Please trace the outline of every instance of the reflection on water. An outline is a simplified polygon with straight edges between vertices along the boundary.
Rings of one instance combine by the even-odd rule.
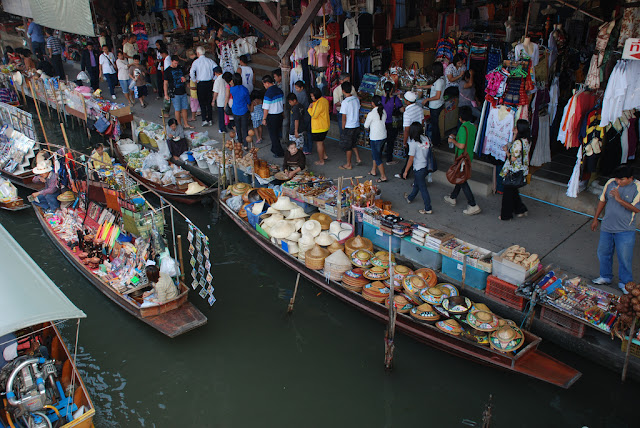
[[[260,250],[224,216],[215,224],[211,207],[198,205],[181,208],[210,238],[217,303],[211,308],[195,294],[190,298],[209,319],[207,326],[172,340],[131,317],[91,286],[62,256],[44,234],[32,212],[14,213],[0,212],[0,221],[63,291],[89,317],[81,322],[77,363],[97,411],[96,427],[185,427],[205,426],[228,427],[303,427],[352,426],[393,427],[412,425],[447,427],[481,425],[481,415],[489,395],[493,394],[493,427],[637,427],[634,409],[637,392],[634,383],[619,384],[619,375],[544,342],[543,350],[583,371],[583,378],[567,391],[525,377],[493,369],[441,352],[399,334],[396,341],[395,369],[391,374],[383,371],[383,344],[384,326],[301,279],[292,316],[285,314],[297,275]],[[69,322],[61,330],[72,349],[76,323]],[[83,148],[86,143],[76,129],[71,136]],[[186,237],[186,228],[180,224],[177,231]],[[52,126],[50,139],[57,138]]]

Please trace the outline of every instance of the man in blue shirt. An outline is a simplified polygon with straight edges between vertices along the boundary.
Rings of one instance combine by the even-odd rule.
[[[281,144],[281,136],[283,119],[284,103],[284,94],[282,90],[278,88],[272,76],[265,75],[262,80],[266,91],[263,100],[262,106],[264,113],[263,125],[267,126],[272,145],[271,151],[275,158],[280,158],[284,157],[284,151]]]
[[[45,41],[42,27],[38,24],[34,22],[32,18],[28,19],[29,24],[27,33],[31,40],[33,52],[39,57],[45,55],[44,43]]]

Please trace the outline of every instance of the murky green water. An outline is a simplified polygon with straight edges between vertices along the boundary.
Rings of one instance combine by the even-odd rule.
[[[541,349],[583,371],[583,378],[567,391],[534,380],[470,362],[423,345],[401,334],[396,338],[395,371],[386,374],[383,368],[383,325],[302,280],[292,316],[285,313],[297,276],[258,248],[224,215],[218,221],[210,206],[179,207],[210,237],[216,301],[212,308],[195,294],[191,298],[209,319],[207,326],[171,340],[125,313],[87,282],[62,256],[45,235],[31,210],[17,213],[0,212],[0,221],[41,267],[77,306],[87,314],[80,327],[78,364],[97,410],[96,427],[252,427],[341,427],[345,426],[392,427],[409,426],[458,427],[477,422],[481,427],[481,415],[490,394],[494,394],[492,427],[632,427],[640,425],[633,409],[638,396],[636,383],[621,385],[617,374],[544,342]],[[69,129],[73,147],[86,148],[86,137]],[[50,141],[61,139],[57,123],[47,125]],[[75,324],[67,322],[62,330],[67,339],[74,338]]]

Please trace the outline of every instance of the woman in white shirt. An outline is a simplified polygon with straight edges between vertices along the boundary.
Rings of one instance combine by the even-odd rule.
[[[387,137],[386,122],[387,115],[382,104],[381,96],[375,95],[372,100],[375,108],[369,112],[366,118],[364,126],[366,129],[370,129],[370,142],[373,160],[373,163],[370,175],[376,176],[376,165],[380,173],[380,178],[376,180],[379,183],[386,182],[387,178],[385,174],[384,164],[382,160],[382,148],[384,145]]]
[[[129,89],[130,80],[128,70],[129,64],[122,51],[118,51],[118,59],[116,60],[117,74],[118,79],[123,93],[129,102],[130,107],[134,105],[133,100],[131,96],[132,95]]]
[[[444,68],[441,62],[435,62],[432,66],[432,75],[437,79],[434,83],[425,87],[431,90],[428,98],[423,101],[423,105],[428,104],[430,110],[431,138],[431,142],[434,147],[439,147],[441,136],[439,126],[439,116],[443,109],[444,102],[443,97],[445,86]]]

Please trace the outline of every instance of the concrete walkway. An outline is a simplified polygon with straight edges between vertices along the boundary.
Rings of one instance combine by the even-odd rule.
[[[453,207],[443,202],[443,197],[451,192],[453,186],[446,182],[444,173],[450,165],[441,161],[433,183],[427,183],[432,202],[433,215],[420,215],[417,210],[423,208],[420,196],[409,206],[403,198],[403,193],[411,191],[412,180],[393,179],[394,174],[399,173],[404,162],[385,168],[389,182],[379,184],[382,191],[382,198],[392,202],[393,208],[405,218],[453,233],[458,238],[473,244],[496,252],[515,244],[523,246],[530,252],[539,254],[543,264],[553,264],[569,273],[591,279],[599,276],[599,263],[596,255],[599,233],[590,231],[591,218],[568,210],[524,197],[523,201],[529,210],[528,217],[505,222],[499,220],[501,195],[475,194],[477,202],[482,209],[480,214],[468,217],[461,212],[467,205],[463,194],[459,194],[457,207]],[[360,149],[363,164],[348,172],[338,168],[345,163],[345,157],[335,139],[328,139],[325,143],[330,160],[322,166],[313,165],[317,159],[316,152],[307,158],[308,167],[316,173],[335,179],[339,177],[362,177],[359,181],[376,178],[368,176],[372,163],[371,152],[367,149]],[[159,123],[162,100],[157,100],[150,87],[149,106],[144,109],[137,104],[131,109],[136,117]],[[259,148],[259,157],[275,164],[282,164],[282,159],[272,158],[268,133],[264,130],[265,141]],[[219,139],[214,113],[214,126],[202,128],[200,116],[191,124],[198,131],[207,131],[213,140]],[[595,199],[594,195],[583,192],[578,199],[582,198],[583,212],[592,213],[595,207],[588,208]],[[640,246],[636,245],[633,271],[635,280],[640,280]],[[78,64],[66,63],[67,75],[75,77],[79,71]],[[558,186],[556,191],[544,199],[553,201],[564,196],[564,189]],[[530,193],[532,187],[542,185],[535,181],[523,189],[524,193]],[[121,102],[127,101],[117,87],[117,99]],[[102,93],[108,96],[108,89],[105,82],[101,82]],[[620,294],[616,286],[603,288]],[[614,262],[614,273],[618,264]]]

